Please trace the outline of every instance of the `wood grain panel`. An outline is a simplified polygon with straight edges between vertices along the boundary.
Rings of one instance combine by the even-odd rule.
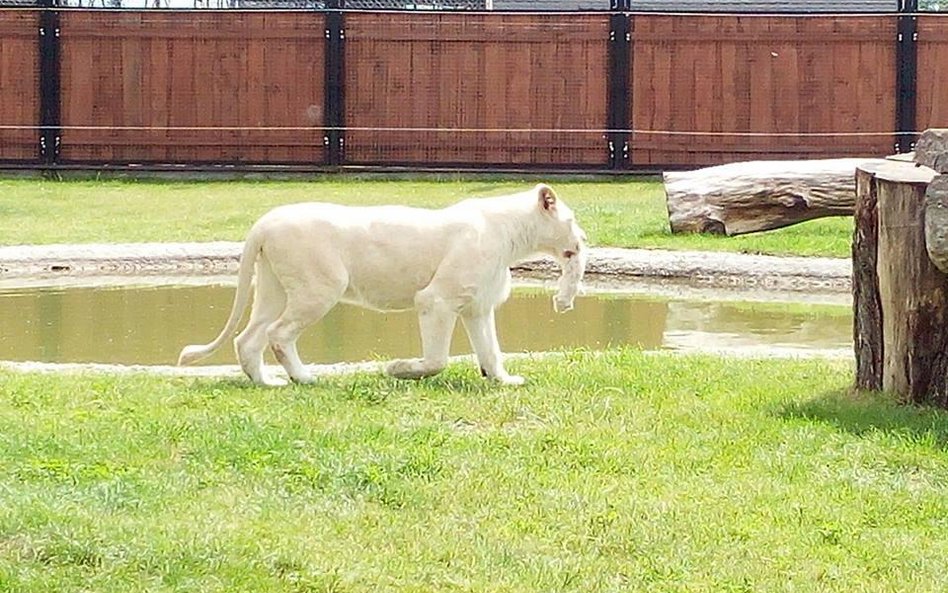
[[[633,20],[632,98],[629,109],[632,126],[632,163],[638,165],[702,166],[746,159],[882,156],[893,152],[895,112],[895,17],[883,16],[850,16],[790,17],[734,15],[636,15]]]
[[[608,156],[603,133],[606,124],[608,16],[603,15],[469,14],[389,14],[351,13],[346,15],[346,155],[348,162],[434,165],[455,164],[567,166],[572,165],[605,166]]]
[[[0,161],[12,162],[33,161],[39,159],[39,131],[40,117],[38,31],[39,25],[39,12],[27,10],[0,10]]]
[[[309,12],[250,13],[242,12],[164,12],[146,11],[94,12],[64,11],[61,15],[63,160],[85,162],[322,164],[324,157],[324,76],[324,16]]]
[[[930,128],[948,128],[948,74],[945,67],[948,62],[948,15],[919,15],[918,20],[917,114],[917,129],[921,131]]]

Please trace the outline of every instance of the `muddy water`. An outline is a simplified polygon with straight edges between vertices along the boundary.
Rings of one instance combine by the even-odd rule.
[[[647,349],[785,349],[796,350],[851,349],[851,311],[846,306],[670,300],[645,295],[614,294],[579,297],[573,311],[560,315],[552,313],[550,293],[535,289],[518,289],[498,313],[498,329],[503,349],[508,352],[540,351],[580,347],[595,349],[630,344]],[[213,285],[122,288],[11,289],[0,292],[0,360],[59,362],[91,362],[129,364],[173,364],[184,344],[209,342],[226,321],[234,291],[233,287]],[[416,319],[411,312],[382,314],[341,305],[301,337],[299,350],[305,362],[324,363],[415,356],[421,351]],[[229,364],[235,362],[230,346],[223,347],[207,364]],[[454,339],[453,354],[462,354],[470,351],[459,323]]]

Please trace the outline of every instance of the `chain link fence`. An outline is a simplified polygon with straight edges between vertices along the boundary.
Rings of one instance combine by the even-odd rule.
[[[320,0],[52,0],[52,5],[58,7],[89,8],[165,9],[307,9],[320,10],[336,8],[339,4]],[[417,2],[406,0],[346,0],[342,3],[345,9],[356,10],[483,10],[491,8],[489,0],[432,0]],[[0,7],[25,7],[48,6],[41,0],[0,0]],[[607,1],[605,8],[609,9]]]
[[[56,6],[61,7],[151,9],[298,9],[322,10],[341,7],[349,10],[418,10],[451,11],[462,10],[535,11],[563,11],[586,10],[608,11],[618,5],[631,11],[741,12],[764,13],[794,12],[845,12],[876,13],[897,12],[911,6],[911,0],[680,0],[629,0],[627,9],[624,2],[617,3],[610,0],[330,0],[0,0],[0,7]],[[917,0],[917,10],[923,12],[948,12],[948,0]]]
[[[371,10],[394,9],[443,10],[455,10],[459,9],[474,10],[483,10],[487,8],[485,0],[476,1],[478,0],[463,1],[465,0],[442,2],[436,1],[412,3],[414,2],[401,2],[390,0],[347,0],[344,6],[348,9]]]

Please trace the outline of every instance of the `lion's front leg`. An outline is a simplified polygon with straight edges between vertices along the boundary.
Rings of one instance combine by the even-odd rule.
[[[471,345],[477,356],[481,371],[484,376],[508,385],[519,385],[524,383],[523,377],[508,374],[503,365],[503,357],[497,336],[494,309],[484,312],[470,312],[462,315],[462,321],[469,338]]]
[[[416,298],[423,349],[423,359],[397,360],[388,365],[385,372],[394,377],[404,379],[417,379],[432,376],[441,372],[447,364],[450,348],[450,343],[457,317],[456,308],[453,304],[445,301],[439,297],[433,297],[422,292]]]

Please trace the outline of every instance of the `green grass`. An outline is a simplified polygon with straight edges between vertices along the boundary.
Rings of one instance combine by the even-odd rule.
[[[322,177],[307,181],[193,181],[187,182],[107,180],[59,181],[32,179],[0,179],[0,245],[68,243],[241,240],[254,220],[277,204],[317,200],[356,204],[399,203],[437,208],[471,196],[497,195],[526,189],[541,179],[504,180],[449,178],[442,180],[385,180],[344,177]],[[660,181],[624,180],[552,182],[565,201],[572,206],[594,245],[849,257],[852,229],[852,218],[821,219],[775,231],[730,238],[692,235],[672,236],[669,230],[663,190]]]
[[[414,383],[365,374],[325,380],[314,386],[265,391],[242,381],[121,376],[0,375],[0,590],[17,592],[248,591],[300,592],[415,591],[619,592],[834,591],[846,592],[941,591],[948,575],[948,414],[899,405],[884,396],[853,396],[850,364],[815,361],[742,361],[646,354],[626,349],[510,363],[531,382],[519,390],[490,386],[468,365],[453,366],[441,377]]]

